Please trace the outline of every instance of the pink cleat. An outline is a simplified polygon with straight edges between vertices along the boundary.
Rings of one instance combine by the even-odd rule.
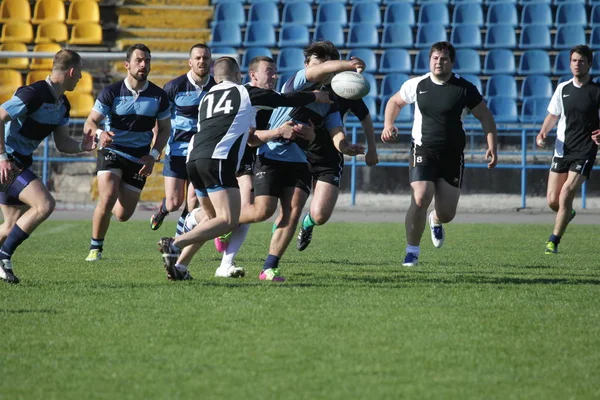
[[[270,281],[281,282],[285,281],[286,277],[282,276],[278,268],[268,268],[270,269],[262,270],[259,276],[260,281],[261,280],[266,280]]]
[[[225,251],[227,248],[231,234],[231,232],[228,233],[220,236],[214,239],[214,242],[216,250],[221,253]]]

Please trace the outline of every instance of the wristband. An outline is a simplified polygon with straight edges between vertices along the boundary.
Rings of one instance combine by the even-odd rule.
[[[101,133],[102,135],[103,130],[101,129],[97,129],[95,133],[96,133],[96,136],[99,140]]]
[[[9,159],[8,155],[5,151],[4,153],[0,153],[0,161],[8,161]]]
[[[153,147],[150,154],[155,161],[158,161],[160,158],[161,152],[154,148]]]

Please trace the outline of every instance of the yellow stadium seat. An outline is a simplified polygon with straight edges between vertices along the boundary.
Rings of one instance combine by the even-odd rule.
[[[92,94],[93,88],[93,79],[92,75],[88,72],[84,71],[82,71],[82,76],[73,92],[74,93],[83,93]]]
[[[0,23],[3,23],[11,21],[24,21],[29,22],[31,19],[31,10],[30,5],[28,0],[3,0],[0,6]]]
[[[0,92],[0,105],[4,103],[10,99],[14,94],[14,92]]]
[[[94,103],[94,99],[91,94],[81,93],[74,93],[68,92],[66,94],[71,106],[70,117],[77,118],[84,118],[88,116],[93,107]]]
[[[37,0],[34,7],[33,17],[31,22],[34,24],[39,24],[47,22],[65,22],[65,6],[62,0]]]
[[[19,71],[6,69],[7,70],[0,70],[0,92],[13,92],[18,88],[23,85],[22,76]]]
[[[42,24],[38,26],[35,41],[35,43],[49,43],[56,42],[63,43],[68,40],[68,32],[66,24],[62,22],[48,22]]]
[[[100,12],[99,7],[97,2],[93,0],[76,0],[71,3],[69,7],[67,21],[66,19],[67,24],[75,24],[81,22],[87,22],[100,23]]]
[[[3,43],[31,43],[33,40],[33,29],[32,25],[28,22],[20,21],[11,21],[6,23],[2,27],[2,31],[0,41]]]
[[[34,70],[38,70],[42,69],[45,70],[52,69],[53,62],[53,58],[32,58],[30,69]],[[33,52],[47,52],[56,53],[61,50],[61,46],[55,43],[45,43],[39,44],[34,46]]]
[[[38,81],[45,80],[47,76],[51,74],[51,70],[36,70],[34,71],[30,71],[27,73],[26,80],[26,85],[29,85]]]
[[[102,44],[103,40],[102,29],[100,25],[96,23],[82,22],[74,25],[71,31],[71,37],[68,42],[69,44],[86,45],[93,45]]]
[[[0,69],[6,69],[4,68],[21,70],[29,68],[29,59],[26,57],[19,57],[17,58],[6,58],[0,59]],[[0,51],[6,51],[27,52],[27,46],[23,43],[8,43],[0,45]]]

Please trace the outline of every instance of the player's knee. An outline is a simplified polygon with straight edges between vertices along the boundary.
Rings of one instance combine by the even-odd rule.
[[[326,223],[329,219],[331,215],[332,214],[327,211],[329,210],[320,209],[313,213],[312,209],[310,215],[312,220],[318,225],[322,225]]]
[[[426,209],[428,208],[430,203],[431,203],[431,197],[426,195],[414,195],[413,198],[414,205],[419,208],[422,208]]]
[[[165,201],[165,203],[166,207],[169,212],[177,211],[181,206],[183,202],[183,199],[175,198],[171,198],[167,197]]]
[[[132,216],[133,215],[133,211],[131,212],[113,213],[114,216],[117,221],[121,222],[125,222],[129,220]]]
[[[255,220],[256,222],[260,222],[264,221],[268,219],[275,213],[276,207],[262,206],[260,207],[255,207]]]
[[[37,214],[44,219],[51,215],[55,208],[56,203],[54,199],[55,198],[49,197],[42,201],[38,204],[34,205],[34,208]]]
[[[456,210],[444,210],[440,211],[436,210],[436,216],[439,222],[442,223],[447,223],[451,222],[454,218],[456,214]]]

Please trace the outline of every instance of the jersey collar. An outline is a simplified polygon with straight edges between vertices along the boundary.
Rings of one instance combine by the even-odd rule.
[[[192,76],[192,72],[191,70],[186,74],[189,81],[197,90],[203,90],[205,86],[209,83],[211,76],[209,75],[206,76],[206,80],[204,84],[202,85],[198,85],[194,80]]]
[[[48,75],[45,80],[49,87],[50,91],[54,97],[56,101],[58,101],[60,97],[56,92],[54,88],[53,83],[51,80],[51,76],[49,75]]]
[[[124,81],[126,88],[136,97],[138,97],[140,93],[147,89],[149,85],[149,81],[147,80],[143,87],[138,91],[135,91],[130,85],[127,79],[125,77]]]

